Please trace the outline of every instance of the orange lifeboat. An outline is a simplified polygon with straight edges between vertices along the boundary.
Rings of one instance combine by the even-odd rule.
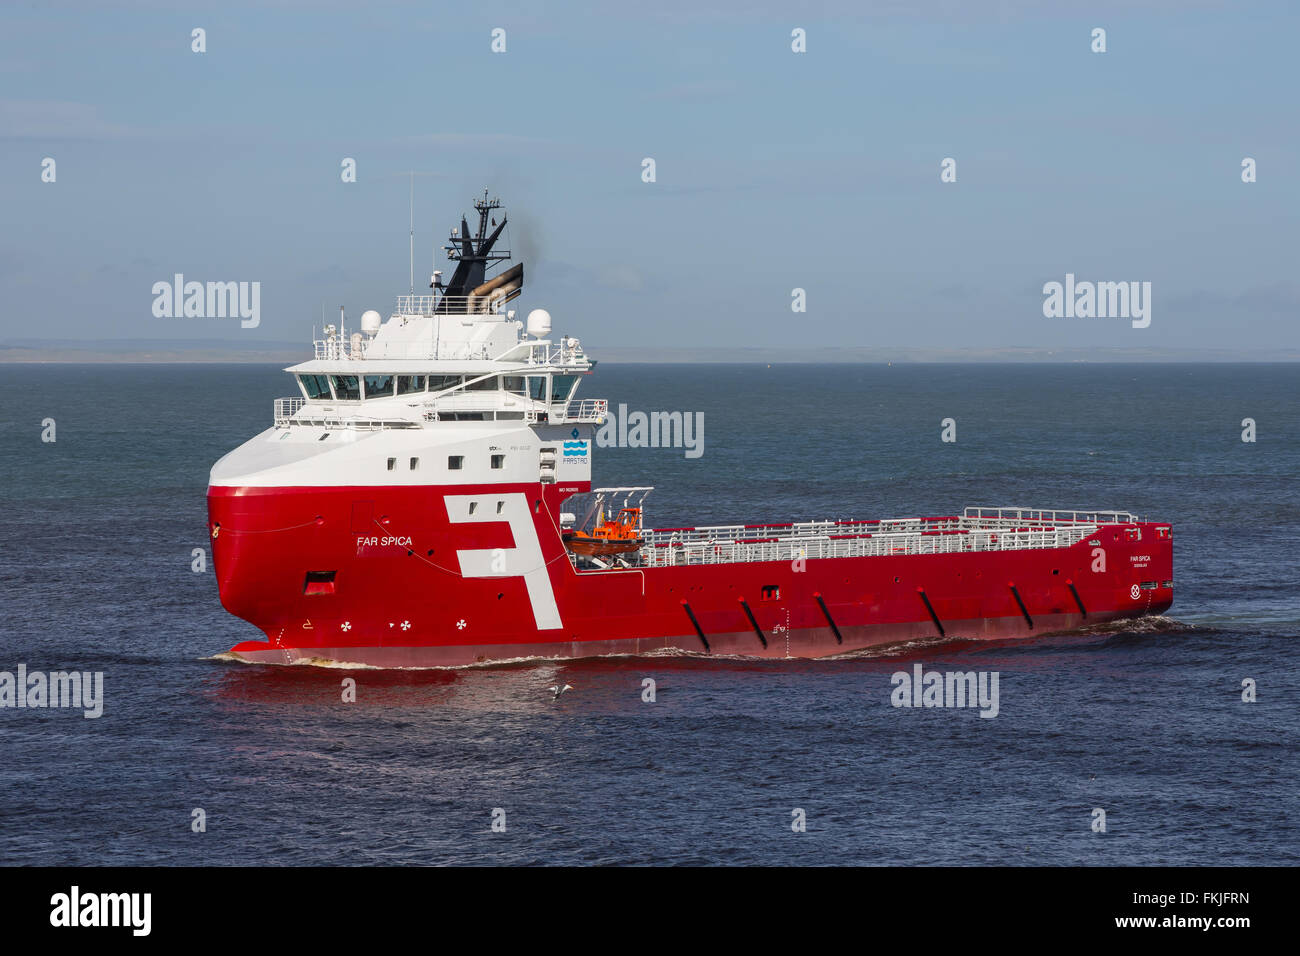
[[[624,508],[611,520],[599,520],[590,534],[580,531],[565,532],[564,543],[569,550],[578,555],[599,557],[626,553],[638,550],[643,545],[639,533],[641,508]]]

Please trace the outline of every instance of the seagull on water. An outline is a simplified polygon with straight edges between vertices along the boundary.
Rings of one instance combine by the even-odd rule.
[[[565,692],[573,689],[572,685],[566,683],[561,686],[559,684],[553,685],[548,688],[553,693],[553,699],[557,699]]]

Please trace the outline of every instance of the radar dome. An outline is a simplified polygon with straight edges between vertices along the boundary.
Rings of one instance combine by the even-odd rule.
[[[549,335],[552,327],[552,321],[549,312],[543,309],[534,309],[527,316],[527,330],[528,334],[541,338]]]
[[[374,310],[366,310],[361,317],[361,327],[362,331],[370,335],[376,334],[379,330],[383,321],[380,313]]]

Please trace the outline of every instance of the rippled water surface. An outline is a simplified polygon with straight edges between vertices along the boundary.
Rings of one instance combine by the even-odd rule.
[[[0,669],[104,671],[104,716],[90,721],[75,711],[0,709],[0,863],[1102,863],[1300,863],[1297,743],[1300,501],[1299,372],[1292,366],[601,366],[581,392],[635,409],[704,412],[705,455],[688,460],[679,449],[596,449],[597,484],[656,484],[647,506],[657,526],[952,513],[969,504],[1126,509],[1175,525],[1175,604],[1164,619],[1021,642],[923,644],[836,661],[780,662],[671,656],[398,672],[237,665],[213,657],[257,632],[221,609],[212,574],[191,572],[191,549],[206,547],[204,485],[212,461],[270,423],[271,399],[290,393],[288,378],[275,366],[0,366]],[[920,662],[925,669],[999,672],[1000,711],[892,708],[890,675]],[[956,418],[958,442],[939,442],[940,421]],[[358,702],[341,703],[340,681],[357,678]],[[1241,442],[1242,419],[1257,421],[1258,442]],[[57,442],[40,441],[42,419],[56,419]],[[1107,811],[1107,833],[1091,832],[1093,808]],[[506,833],[490,831],[491,809],[505,809]],[[207,833],[191,833],[193,809],[206,810]],[[1257,703],[1240,700],[1245,678],[1258,682]],[[793,809],[806,811],[807,833],[791,832]],[[642,702],[643,678],[657,681],[657,701]],[[546,689],[557,681],[575,688],[556,701]]]

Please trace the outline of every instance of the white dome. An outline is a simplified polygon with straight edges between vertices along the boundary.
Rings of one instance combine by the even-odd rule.
[[[366,310],[361,317],[361,330],[366,333],[372,335],[378,332],[382,323],[382,318],[379,312],[372,310]]]
[[[543,309],[534,309],[527,316],[527,333],[541,339],[551,333],[552,323],[550,313]]]

